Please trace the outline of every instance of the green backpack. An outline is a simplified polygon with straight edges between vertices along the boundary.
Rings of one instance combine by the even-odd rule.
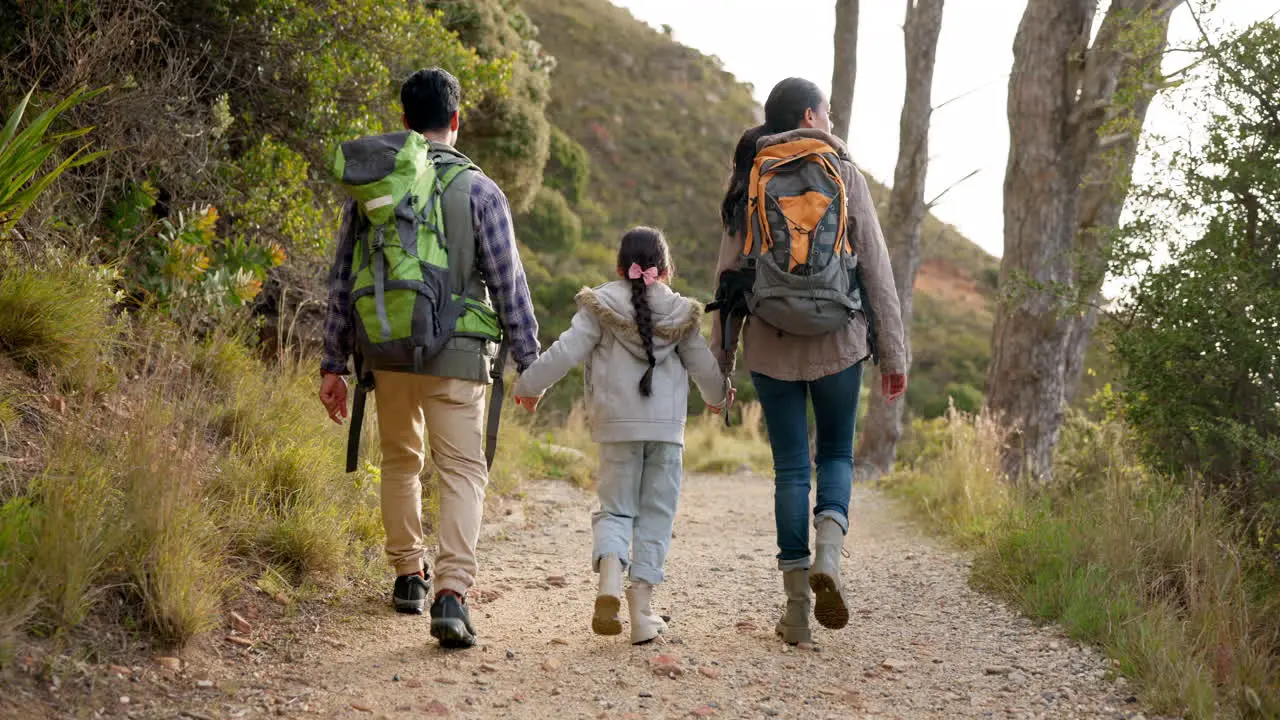
[[[417,132],[402,131],[343,142],[336,151],[332,173],[357,204],[357,227],[352,259],[354,276],[351,300],[356,338],[356,369],[358,380],[350,430],[347,463],[348,473],[356,469],[365,396],[373,389],[372,370],[423,373],[425,365],[455,337],[468,337],[501,344],[489,375],[495,384],[486,431],[486,460],[492,465],[502,393],[502,373],[506,350],[498,316],[483,298],[467,296],[467,279],[474,271],[474,236],[456,237],[455,260],[466,267],[450,267],[450,239],[444,222],[447,193],[466,192],[467,183],[451,184],[467,171],[479,172],[479,168],[457,152],[433,149],[427,139]],[[467,234],[460,227],[453,234]],[[454,277],[463,279],[455,287]]]
[[[362,369],[423,373],[424,364],[440,352],[454,335],[466,335],[500,343],[501,333],[497,315],[479,299],[456,294],[451,284],[449,242],[443,220],[444,194],[455,179],[465,171],[479,169],[460,155],[432,155],[430,143],[420,133],[404,131],[343,142],[336,153],[332,172],[358,206],[358,230],[353,255],[353,313]]]

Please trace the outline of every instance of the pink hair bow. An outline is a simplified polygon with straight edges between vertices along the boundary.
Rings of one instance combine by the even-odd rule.
[[[633,263],[628,270],[628,277],[633,280],[639,279],[643,279],[645,286],[651,285],[659,279],[659,270],[655,267],[651,267],[643,270],[637,263]]]

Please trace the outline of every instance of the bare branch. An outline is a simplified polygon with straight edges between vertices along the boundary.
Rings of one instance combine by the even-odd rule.
[[[946,188],[925,205],[926,209],[932,209],[946,194],[959,185],[980,173],[981,169],[975,169]]]

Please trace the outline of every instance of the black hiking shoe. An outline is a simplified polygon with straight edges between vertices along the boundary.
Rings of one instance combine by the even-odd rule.
[[[438,640],[442,648],[451,649],[469,648],[476,644],[476,634],[469,618],[469,613],[465,602],[452,592],[442,592],[435,600],[430,610],[431,620],[431,635]]]
[[[431,588],[429,580],[417,574],[398,576],[395,581],[393,591],[393,603],[395,611],[400,613],[422,615],[426,607],[426,599],[431,595]]]

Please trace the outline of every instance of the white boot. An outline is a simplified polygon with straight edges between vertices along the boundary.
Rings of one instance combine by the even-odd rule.
[[[599,586],[591,624],[593,632],[602,635],[616,635],[621,633],[622,627],[619,615],[622,597],[622,564],[617,554],[609,554],[602,557],[599,562]]]
[[[667,629],[665,621],[651,610],[650,603],[654,586],[646,582],[633,580],[626,592],[629,609],[631,628],[631,644],[644,644],[652,641]]]
[[[809,575],[809,584],[815,594],[814,614],[820,624],[828,629],[839,629],[845,627],[849,620],[849,610],[840,576],[839,566],[843,548],[844,531],[834,518],[824,517],[816,522],[815,557]]]

